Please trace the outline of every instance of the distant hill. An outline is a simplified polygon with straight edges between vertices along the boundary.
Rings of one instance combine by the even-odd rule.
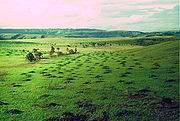
[[[180,36],[180,31],[175,31],[157,32],[149,32],[131,31],[124,31],[120,30],[114,31],[109,31],[97,29],[0,29],[0,39],[19,39],[34,38],[38,38],[55,37],[71,37],[80,38],[91,37],[98,38],[115,37],[143,37],[160,36]]]

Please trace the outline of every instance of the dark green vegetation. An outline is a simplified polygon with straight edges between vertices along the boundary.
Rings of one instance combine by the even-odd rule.
[[[95,29],[0,29],[0,40],[17,39],[31,39],[40,38],[59,37],[68,37],[81,38],[94,37],[98,38],[117,37],[145,37],[162,36],[180,36],[180,31],[176,30],[176,31],[156,32],[149,32],[131,31],[118,31],[120,30],[114,31],[110,31]]]
[[[179,65],[179,40],[174,37],[156,37],[152,38],[128,38],[82,39],[65,38],[57,39],[53,38],[20,40],[4,41],[0,41],[0,120],[11,121],[87,121],[124,121],[178,121],[179,115],[179,71],[178,73]],[[77,54],[63,55],[59,57],[49,57],[49,51],[52,43],[56,43],[55,47],[59,47],[64,54],[67,46],[77,46],[78,52]],[[46,58],[36,62],[37,63],[31,63],[25,60],[25,54],[35,48],[37,48],[43,53]]]
[[[147,46],[152,45],[160,43],[169,41],[173,41],[177,40],[177,37],[167,36],[169,37],[147,37],[131,38],[132,39],[128,38],[129,39],[125,38],[120,40],[115,40],[103,41],[95,42],[97,41],[83,42],[79,44],[86,46],[84,47],[89,46],[94,46],[92,47],[99,46],[113,46],[111,45],[116,46],[128,45],[132,45]]]

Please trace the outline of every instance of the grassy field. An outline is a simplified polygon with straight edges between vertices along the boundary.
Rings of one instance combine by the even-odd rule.
[[[0,41],[0,120],[3,121],[151,121],[179,121],[179,39],[172,37],[154,37],[156,38],[149,41],[142,42],[146,44],[139,43],[142,38],[105,38],[101,39],[91,38],[52,38],[34,39],[8,40]],[[45,58],[35,62],[29,62],[24,58],[28,51],[32,51],[34,48],[39,49],[39,51],[43,52]],[[56,49],[58,47],[65,54],[57,58],[56,54],[52,57],[49,56],[49,52],[52,44]],[[67,45],[72,46],[68,48],[72,48],[77,47],[78,53],[66,55],[66,51]]]

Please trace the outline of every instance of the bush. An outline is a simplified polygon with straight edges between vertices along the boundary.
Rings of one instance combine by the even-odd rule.
[[[30,61],[31,62],[36,60],[35,55],[34,57],[33,53],[30,52],[26,55],[26,59]]]

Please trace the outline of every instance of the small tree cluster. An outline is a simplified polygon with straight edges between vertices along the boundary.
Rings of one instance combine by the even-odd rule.
[[[57,51],[55,51],[55,47],[53,46],[52,45],[49,53],[49,54],[51,57],[55,55],[56,53],[58,57],[61,55],[63,55],[63,53],[61,52],[59,47],[56,48]]]
[[[33,49],[33,52],[28,52],[27,56],[26,54],[26,59],[31,62],[42,59],[43,53],[38,51],[38,49]]]
[[[59,56],[64,54],[61,52],[59,46],[57,49],[57,55],[59,58]]]
[[[52,45],[51,48],[49,55],[50,54],[51,57],[55,52],[55,49]]]
[[[67,54],[73,54],[77,53],[77,48],[73,49],[75,50],[71,49],[70,50],[67,46],[67,50],[66,48],[67,52]]]

